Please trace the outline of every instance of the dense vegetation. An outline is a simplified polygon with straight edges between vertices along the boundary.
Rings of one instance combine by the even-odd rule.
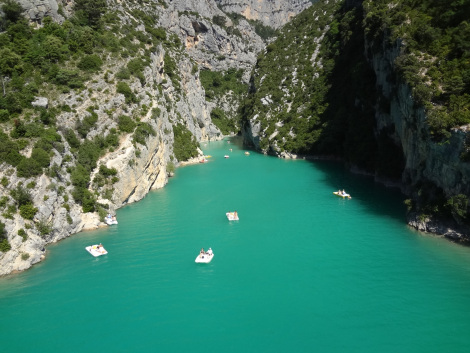
[[[200,70],[200,80],[205,90],[205,96],[207,100],[219,104],[211,112],[211,118],[213,123],[220,129],[222,133],[226,135],[239,131],[237,116],[232,116],[221,108],[222,105],[228,105],[231,107],[238,106],[240,102],[246,95],[248,91],[248,85],[242,82],[243,70],[241,69],[238,70],[231,68],[226,71],[220,72],[216,71],[204,70]]]
[[[390,1],[365,1],[366,17],[364,22],[367,38],[377,46],[385,39],[389,40],[392,46],[397,41],[402,43],[402,52],[395,62],[396,68],[403,78],[413,89],[413,96],[417,104],[424,105],[427,111],[430,130],[435,140],[440,141],[449,137],[449,132],[452,127],[470,124],[470,1],[463,0],[445,1],[424,1],[402,0],[390,6]]]
[[[157,19],[140,10],[139,4],[126,3],[126,10],[130,12],[129,20],[122,21],[125,13],[108,9],[106,0],[74,0],[74,15],[59,25],[46,16],[40,25],[30,24],[22,15],[23,10],[18,2],[11,0],[0,0],[0,4],[3,14],[0,18],[0,164],[5,167],[1,186],[14,188],[11,194],[1,197],[0,212],[3,218],[12,218],[17,211],[26,220],[33,220],[37,211],[31,200],[21,196],[23,188],[15,188],[18,184],[10,185],[10,177],[16,174],[20,178],[34,178],[44,173],[50,177],[60,181],[63,185],[50,185],[64,201],[63,207],[69,212],[69,196],[81,205],[84,212],[98,212],[103,215],[105,206],[96,201],[100,198],[112,198],[112,184],[118,181],[115,171],[98,164],[99,157],[119,146],[120,135],[131,134],[131,140],[135,146],[146,144],[149,137],[157,134],[150,123],[140,120],[149,113],[149,107],[143,104],[131,84],[138,80],[144,89],[162,91],[151,82],[145,82],[144,69],[149,65],[151,55],[159,45],[165,49],[165,73],[171,80],[175,89],[179,89],[180,81],[177,63],[181,43],[175,35],[168,36],[165,30],[157,26]],[[98,124],[98,112],[100,108],[97,103],[96,94],[113,94],[114,90],[125,97],[124,115],[113,116],[113,110],[105,111],[114,124],[103,129]],[[196,151],[197,145],[193,138],[185,136],[192,143],[176,150],[185,152],[177,159],[189,158]],[[52,229],[45,220],[36,220],[30,223],[44,235]],[[75,105],[51,102],[60,95],[75,97]],[[32,105],[37,97],[49,97],[49,104],[40,106]],[[109,88],[92,88],[99,80],[105,81]],[[153,121],[159,117],[159,109],[154,109],[149,115]],[[67,115],[65,126],[57,122],[62,113]],[[0,227],[0,243],[9,242],[2,236],[4,227]],[[167,6],[159,1],[148,6]],[[53,157],[61,155],[59,164],[55,163]],[[109,70],[116,63],[121,63],[114,71]],[[8,245],[1,245],[0,251],[5,251]],[[92,171],[99,170],[92,181]],[[67,219],[71,224],[72,218],[67,213]],[[142,25],[141,30],[136,30],[137,24]],[[86,105],[82,102],[86,99],[91,102]]]
[[[252,89],[242,107],[242,124],[259,126],[260,148],[269,153],[291,152],[299,154],[337,156],[350,163],[381,176],[399,179],[404,168],[403,152],[393,139],[393,126],[377,131],[375,116],[377,110],[386,112],[390,104],[375,88],[375,75],[364,53],[364,43],[368,43],[369,54],[392,48],[399,48],[394,65],[395,74],[388,78],[392,85],[400,82],[408,84],[412,88],[414,104],[425,109],[430,137],[437,143],[446,143],[452,129],[470,123],[470,27],[469,23],[470,1],[416,1],[410,0],[394,1],[364,1],[363,7],[355,7],[353,2],[320,1],[299,15],[282,29],[277,37],[259,57],[252,78]],[[468,195],[447,195],[432,183],[425,181],[416,186],[416,193],[408,204],[411,210],[452,218],[460,223],[468,222]],[[470,138],[466,150],[461,157],[463,161],[470,160]]]

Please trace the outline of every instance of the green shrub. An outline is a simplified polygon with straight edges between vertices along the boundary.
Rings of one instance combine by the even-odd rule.
[[[184,161],[189,159],[198,155],[197,149],[199,146],[195,138],[189,130],[183,125],[179,123],[173,126],[174,138],[174,144],[173,148],[175,156],[179,161]]]
[[[28,237],[26,231],[22,228],[18,230],[18,235],[22,237],[23,241],[24,242]]]
[[[227,118],[223,110],[217,107],[211,111],[211,119],[214,124],[220,129],[223,134],[227,135],[232,132],[235,132],[236,130],[235,122],[232,120]]]
[[[10,116],[8,110],[2,109],[0,109],[0,122],[5,122],[9,120]]]
[[[20,211],[20,215],[25,219],[32,220],[37,212],[38,212],[38,209],[36,208],[31,204],[26,204],[19,207]]]
[[[123,82],[119,82],[117,85],[116,89],[117,93],[120,93],[124,95],[125,97],[126,103],[135,103],[137,102],[137,98],[130,88],[127,83]]]
[[[150,135],[155,136],[156,134],[155,130],[152,128],[150,124],[146,123],[139,123],[134,133],[133,138],[134,141],[143,145],[146,145],[146,141],[145,141]]]
[[[94,72],[100,70],[103,63],[100,57],[96,55],[92,54],[94,55],[87,55],[83,57],[77,65],[81,70],[86,71],[90,71]]]
[[[29,253],[22,253],[21,255],[21,259],[25,261],[29,259],[30,256]]]
[[[126,67],[121,67],[118,71],[115,76],[119,79],[122,80],[129,79],[131,74],[130,70]]]
[[[36,223],[36,227],[39,232],[42,236],[44,236],[48,234],[52,231],[52,227],[50,223],[47,220],[41,219]]]
[[[76,122],[76,129],[82,138],[85,138],[90,131],[95,125],[98,119],[98,115],[94,112],[90,113],[92,114],[86,116],[81,120]]]
[[[118,127],[121,131],[129,133],[133,132],[136,126],[136,123],[128,116],[122,115],[118,117]]]
[[[2,252],[6,252],[10,250],[11,248],[11,246],[6,238],[2,238],[4,239],[0,239],[0,251]]]
[[[19,184],[17,187],[11,190],[10,191],[10,195],[15,201],[17,206],[20,206],[33,203],[32,202],[32,197],[29,191]]]
[[[100,165],[99,172],[100,174],[106,178],[110,176],[113,176],[117,174],[117,170],[114,168],[108,168],[104,165]]]

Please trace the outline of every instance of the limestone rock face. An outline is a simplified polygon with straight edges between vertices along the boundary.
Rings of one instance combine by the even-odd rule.
[[[252,20],[260,20],[264,25],[269,26],[274,28],[278,28],[285,24],[289,21],[296,15],[307,8],[312,4],[310,0],[242,0],[238,1],[230,0],[215,0],[220,7],[227,13],[233,12],[242,15],[246,18]]]
[[[265,46],[265,42],[258,36],[248,21],[242,19],[235,25],[222,9],[222,4],[212,0],[166,0],[165,5],[143,2],[108,1],[108,7],[118,13],[120,23],[133,24],[131,12],[136,9],[141,10],[158,19],[157,26],[164,28],[168,35],[177,35],[184,47],[169,49],[160,46],[152,52],[143,73],[145,81],[132,77],[126,82],[138,99],[138,103],[127,103],[124,95],[116,92],[116,73],[131,59],[111,55],[104,59],[103,70],[87,82],[84,90],[73,90],[42,99],[36,103],[50,108],[64,106],[74,107],[72,111],[61,111],[56,117],[57,131],[62,136],[61,151],[52,150],[51,164],[56,170],[35,178],[18,178],[13,167],[4,163],[0,165],[0,179],[7,175],[8,185],[0,185],[0,197],[10,197],[10,189],[27,186],[37,212],[33,220],[25,220],[17,213],[8,218],[0,214],[0,220],[4,223],[11,250],[0,254],[0,275],[26,269],[46,256],[46,245],[60,240],[81,231],[106,226],[100,219],[99,213],[83,213],[82,206],[75,202],[73,195],[74,187],[71,182],[70,172],[78,162],[64,135],[69,130],[75,131],[78,123],[91,114],[90,107],[98,120],[86,137],[89,141],[99,136],[105,137],[117,128],[120,115],[134,115],[141,124],[148,124],[154,132],[146,137],[144,142],[136,142],[132,134],[119,134],[119,146],[108,151],[98,162],[97,168],[90,175],[89,192],[97,196],[97,202],[106,206],[111,214],[120,207],[142,199],[150,190],[163,187],[172,173],[173,166],[169,167],[170,163],[177,167],[183,162],[175,158],[173,150],[174,137],[172,128],[176,124],[183,124],[199,142],[222,139],[221,131],[211,122],[210,113],[216,104],[206,101],[199,75],[201,69],[224,70],[231,68],[244,70],[243,81],[248,82],[250,72],[258,54]],[[56,22],[62,22],[72,14],[74,0],[19,0],[25,11],[26,18],[40,26],[44,17],[49,16]],[[289,18],[291,12],[298,11],[310,1],[291,0],[285,2],[294,5],[285,6],[282,1],[259,1],[252,4],[263,3],[267,5],[255,11],[265,11],[262,17],[267,20],[269,11],[275,11],[274,22],[270,26],[276,27]],[[116,179],[111,186],[98,184],[100,164],[117,170]],[[176,62],[177,82],[173,81],[166,71],[164,58],[167,54]],[[145,31],[145,25],[136,25],[136,31]],[[27,147],[23,153],[32,152]]]
[[[393,47],[384,47],[383,51],[374,54],[370,59],[377,76],[377,86],[381,92],[390,102],[390,108],[388,112],[378,111],[376,115],[378,131],[388,127],[394,132],[392,136],[395,141],[401,145],[406,161],[405,169],[402,176],[402,181],[410,193],[417,182],[430,181],[443,190],[446,195],[470,194],[470,163],[463,162],[460,157],[463,150],[467,133],[465,127],[453,130],[448,143],[436,143],[432,141],[426,122],[427,117],[424,109],[413,102],[411,91],[408,85],[402,83],[396,84],[390,81],[394,74],[393,69],[393,62],[400,52],[400,44],[398,43]]]
[[[18,0],[18,3],[22,6],[25,11],[25,16],[31,21],[36,23],[41,24],[42,19],[47,16],[52,18],[55,22],[60,22],[64,21],[64,17],[58,13],[59,5],[57,0]],[[61,1],[59,0],[59,4]]]

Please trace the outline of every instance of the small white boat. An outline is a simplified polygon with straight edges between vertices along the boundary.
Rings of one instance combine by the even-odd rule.
[[[251,154],[247,151],[245,151],[244,154],[248,156],[249,155]]]
[[[229,221],[238,220],[239,220],[238,214],[237,211],[233,211],[235,212],[227,212],[226,215]]]
[[[351,196],[348,194],[342,191],[336,191],[332,193],[340,197],[345,198],[351,199]]]
[[[118,224],[118,222],[115,216],[111,216],[111,214],[108,214],[105,218],[105,223],[109,225]]]
[[[89,253],[95,257],[96,257],[107,254],[108,253],[101,244],[97,244],[99,245],[94,245],[88,246],[85,248]]]
[[[204,252],[202,249],[200,253],[196,258],[195,261],[197,263],[209,263],[213,259],[214,255],[211,248],[209,248],[208,251]]]
[[[229,155],[224,155],[224,158],[229,158]]]

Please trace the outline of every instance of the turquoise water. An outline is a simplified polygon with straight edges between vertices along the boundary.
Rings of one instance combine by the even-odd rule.
[[[398,192],[375,184],[368,178],[352,175],[336,163],[282,160],[253,153],[246,157],[237,142],[220,141],[203,146],[204,152],[213,156],[208,163],[179,168],[166,187],[151,193],[142,201],[117,210],[119,225],[92,232],[83,232],[49,247],[46,260],[23,273],[0,279],[0,351],[8,352],[247,352],[470,352],[470,249],[412,231],[405,225],[403,199]],[[200,247],[212,247],[215,255],[211,264],[194,264]],[[110,253],[95,259],[83,249],[100,241]],[[345,201],[331,193],[342,187],[354,197]],[[224,212],[238,210],[240,222],[228,222]]]

